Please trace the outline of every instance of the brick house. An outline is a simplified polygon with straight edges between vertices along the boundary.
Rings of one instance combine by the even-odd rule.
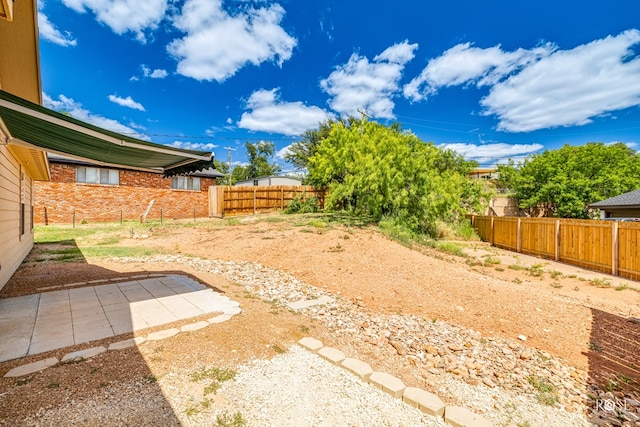
[[[207,217],[209,213],[208,192],[210,186],[215,186],[216,178],[224,176],[213,168],[202,172],[192,172],[184,176],[164,177],[160,174],[122,168],[105,167],[60,156],[49,155],[51,180],[47,182],[37,182],[34,186],[34,223],[39,224],[47,224],[81,222],[108,222],[124,220],[139,219],[153,201],[146,219],[175,219],[201,217]]]

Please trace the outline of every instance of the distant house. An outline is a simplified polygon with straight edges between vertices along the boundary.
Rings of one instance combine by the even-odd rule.
[[[34,220],[36,224],[69,223],[74,221],[101,222],[117,221],[121,219],[138,219],[150,207],[147,218],[151,219],[204,217],[208,216],[208,188],[216,185],[216,178],[224,176],[213,168],[166,178],[161,174],[130,169],[123,167],[105,167],[98,164],[50,154],[49,159],[51,178],[50,182],[39,182],[34,185]]]
[[[588,205],[588,207],[593,208],[600,209],[601,213],[601,218],[640,218],[640,189],[630,192]]]
[[[497,179],[499,176],[498,170],[494,168],[477,168],[472,170],[471,170],[468,176],[472,179],[486,179],[488,180],[493,179]]]
[[[302,181],[301,179],[284,176],[268,176],[239,181],[234,184],[236,186],[302,186]]]

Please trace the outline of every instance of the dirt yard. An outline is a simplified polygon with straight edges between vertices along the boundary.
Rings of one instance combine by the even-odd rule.
[[[413,315],[434,321],[441,320],[479,332],[484,337],[500,337],[518,341],[519,336],[526,336],[526,345],[558,357],[592,377],[606,374],[604,353],[624,360],[623,372],[626,377],[640,379],[639,323],[640,313],[640,284],[547,261],[501,251],[479,242],[469,244],[466,257],[447,254],[430,248],[409,248],[390,240],[372,228],[347,227],[313,220],[298,222],[277,217],[249,218],[224,226],[214,222],[187,228],[154,227],[143,233],[123,231],[117,245],[154,248],[168,254],[180,254],[210,259],[237,261],[255,261],[265,266],[285,272],[304,282],[352,302],[369,313]],[[196,360],[199,365],[237,365],[256,357],[269,357],[306,335],[312,335],[330,344],[338,341],[325,326],[311,319],[274,307],[251,295],[238,285],[218,275],[181,267],[180,271],[216,288],[240,302],[244,312],[233,325],[226,324],[214,331],[205,330],[168,340],[161,345],[143,347],[124,365],[115,355],[98,366],[87,365],[80,370],[67,366],[19,386],[4,379],[0,381],[0,394],[9,393],[0,400],[0,414],[33,413],[44,407],[52,407],[87,398],[87,393],[109,388],[124,379],[136,378],[141,383],[166,374],[178,365],[190,370]],[[177,266],[160,263],[124,263],[106,258],[92,258],[82,262],[32,261],[48,246],[38,245],[27,261],[0,293],[1,298],[39,292],[37,287],[124,276],[142,271],[172,272]],[[34,356],[20,361],[11,361],[0,365],[0,375],[16,365],[41,358]],[[616,349],[602,351],[608,342]],[[46,405],[40,400],[44,389],[46,393]],[[369,357],[381,356],[362,350]],[[69,349],[52,354],[59,356]]]
[[[567,265],[516,255],[478,243],[475,247],[487,249],[494,255],[475,258],[462,258],[425,248],[411,249],[393,242],[375,230],[334,227],[294,226],[288,222],[246,221],[237,226],[211,229],[204,232],[195,229],[179,234],[166,234],[160,231],[145,240],[145,244],[167,251],[218,259],[257,261],[264,265],[290,273],[301,280],[317,287],[324,287],[373,311],[388,313],[414,314],[430,319],[440,319],[481,332],[485,336],[500,336],[512,338],[525,334],[528,344],[564,358],[567,362],[583,369],[587,368],[593,321],[592,309],[627,317],[640,317],[640,292],[627,289],[616,291],[616,287],[627,285],[640,290],[640,284],[589,272],[566,273]],[[537,273],[526,269],[527,265],[541,264],[545,272]],[[498,257],[516,260],[497,263]],[[523,267],[509,268],[509,264]]]

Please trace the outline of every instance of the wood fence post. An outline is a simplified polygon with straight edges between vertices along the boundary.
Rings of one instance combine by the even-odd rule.
[[[519,216],[517,219],[517,237],[516,250],[519,254],[521,251],[522,244],[521,229],[521,219]]]
[[[281,188],[281,208],[283,211],[285,207],[284,204],[284,188]]]
[[[617,276],[619,273],[619,225],[617,221],[612,221],[612,273],[610,274]]]
[[[490,241],[493,246],[494,242],[494,216],[491,216],[491,233],[491,237]]]
[[[560,220],[556,220],[555,223],[555,261],[559,261],[560,259],[560,243],[561,245],[560,237]]]
[[[255,217],[256,213],[256,195],[257,191],[255,187],[254,186],[253,195],[253,214]]]

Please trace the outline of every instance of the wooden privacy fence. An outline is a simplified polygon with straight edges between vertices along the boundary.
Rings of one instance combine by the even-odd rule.
[[[491,243],[495,246],[518,252],[555,260],[582,267],[617,275],[635,280],[640,280],[640,223],[593,220],[580,220],[541,218],[526,218],[483,216],[469,215],[472,225],[483,240]]]
[[[324,208],[325,190],[318,190],[311,186],[244,186],[240,187],[218,186],[211,186],[209,190],[209,216],[221,216],[248,215],[285,209],[296,196],[302,199],[316,197],[320,208]]]

